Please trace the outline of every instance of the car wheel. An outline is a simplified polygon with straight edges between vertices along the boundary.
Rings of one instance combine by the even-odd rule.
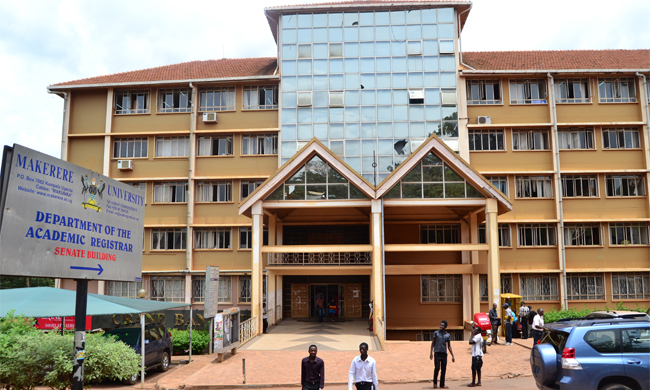
[[[162,372],[166,372],[169,368],[170,360],[168,352],[164,352],[163,354],[159,368],[160,371]]]
[[[632,390],[631,388],[627,386],[622,384],[612,383],[613,384],[608,384],[603,386],[598,389],[600,390]]]
[[[134,375],[124,380],[124,383],[128,385],[134,385],[138,383],[139,375],[137,374]]]

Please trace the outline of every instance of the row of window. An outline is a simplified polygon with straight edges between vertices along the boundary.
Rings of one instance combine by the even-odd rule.
[[[193,244],[194,249],[232,249],[232,227],[222,227],[220,228],[214,228],[194,229],[193,234],[194,237]],[[182,250],[186,249],[187,243],[187,229],[183,228],[171,228],[167,229],[152,229],[151,246],[151,250]],[[252,249],[252,228],[248,227],[239,227],[239,249]],[[268,245],[268,228],[265,227],[263,231],[263,245]]]
[[[605,193],[607,197],[633,197],[646,195],[645,177],[641,175],[629,174],[614,175],[606,174],[605,179]],[[600,197],[598,175],[561,175],[562,198],[587,197]],[[515,198],[553,198],[552,176],[515,176]],[[497,188],[507,196],[509,192],[508,180],[507,176],[487,176],[486,178]]]
[[[376,90],[372,89],[363,91],[359,94],[354,91],[342,91],[338,90],[328,91],[303,91],[283,93],[283,107],[307,107],[311,106],[318,107],[345,107],[346,96],[351,104],[347,106],[349,110],[359,109],[358,105],[371,107],[362,108],[364,115],[375,117],[375,109],[371,106],[378,106],[376,114],[380,120],[390,120],[391,112],[391,106],[423,105],[433,100],[437,105],[450,106],[456,106],[456,93],[454,89],[442,89],[438,92],[420,89],[382,89]],[[406,115],[407,107],[397,108],[393,107],[395,120],[407,120]],[[348,111],[345,118],[359,116],[352,111]],[[328,110],[322,109],[319,113],[326,115]]]
[[[200,89],[199,94],[200,103],[199,112],[220,111],[235,111],[235,87],[210,87]],[[150,90],[118,90],[115,94],[115,114],[150,114]],[[244,86],[243,110],[278,109],[278,85],[263,85],[261,86]],[[187,88],[177,89],[158,89],[157,113],[188,113],[192,111],[191,89]]]
[[[517,233],[517,247],[544,246],[557,246],[557,240],[556,223],[526,223],[516,225]],[[609,246],[628,245],[649,245],[648,223],[634,222],[618,222],[609,224]],[[601,233],[601,223],[568,223],[564,225],[564,242],[566,246],[600,246],[604,245]],[[435,225],[420,225],[420,244],[456,244],[461,243],[460,224],[437,224]],[[512,247],[510,224],[498,224],[498,238],[500,247]],[[479,243],[487,243],[485,224],[478,227]]]
[[[650,299],[650,273],[646,272],[630,273],[611,273],[611,299],[615,301],[626,299]],[[551,274],[533,275],[520,274],[519,295],[522,295],[524,301],[550,301],[559,300],[559,276]],[[606,295],[604,281],[604,275],[600,273],[568,273],[567,278],[567,299],[572,300],[605,300]],[[512,276],[508,274],[501,274],[501,289],[503,293],[512,293]],[[482,301],[488,301],[488,283],[486,275],[480,275],[479,286]]]
[[[226,181],[196,181],[195,202],[232,202],[232,196],[233,180]],[[183,203],[187,202],[187,182],[161,182],[154,184],[154,203]],[[240,180],[240,201],[249,196],[257,187],[263,183],[263,180]],[[134,182],[129,184],[133,187],[146,192],[146,183],[142,182]]]
[[[506,151],[505,133],[504,129],[469,129],[469,151]],[[641,147],[639,130],[635,128],[603,128],[602,133],[602,146],[603,150],[622,149],[637,149]],[[594,133],[594,128],[570,128],[558,130],[558,146],[560,150],[595,150]],[[512,150],[550,150],[550,131],[541,129],[512,130]]]
[[[628,103],[637,101],[635,78],[627,77],[621,78],[597,78],[599,103]],[[547,104],[547,79],[513,79],[509,80],[510,104]],[[591,87],[590,79],[586,78],[555,79],[555,103],[590,103],[595,95]],[[501,86],[501,80],[466,80],[467,104],[472,105],[490,105],[503,103],[503,96]]]
[[[269,134],[246,134],[242,135],[241,155],[278,155],[278,133]],[[233,156],[233,134],[225,135],[201,136],[197,137],[197,156]],[[113,158],[148,158],[148,137],[139,137],[137,138],[113,138]],[[180,137],[156,137],[156,144],[155,157],[189,157],[189,137],[178,136]]]

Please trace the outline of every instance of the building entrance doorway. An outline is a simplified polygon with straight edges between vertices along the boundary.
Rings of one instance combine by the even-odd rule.
[[[321,299],[323,303],[323,321],[350,319],[360,319],[368,315],[369,311],[368,305],[369,301],[369,277],[363,276],[284,276],[284,314],[286,318],[290,312],[290,318],[318,320],[319,316],[317,302]]]

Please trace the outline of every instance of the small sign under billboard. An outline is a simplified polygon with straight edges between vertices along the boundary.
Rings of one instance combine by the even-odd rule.
[[[144,216],[144,193],[125,184],[87,169],[15,144],[13,148],[5,147],[3,159],[0,202],[3,207],[0,217],[0,275],[12,275],[42,277],[126,281],[139,281],[141,277]]]
[[[204,302],[205,318],[214,318],[218,310],[218,302],[219,280],[219,267],[207,266],[206,269],[206,275],[204,297]]]

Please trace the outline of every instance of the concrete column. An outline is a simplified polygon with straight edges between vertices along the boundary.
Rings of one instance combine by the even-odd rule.
[[[109,88],[107,94],[106,118],[105,123],[104,150],[103,161],[102,174],[110,177],[111,151],[111,138],[113,110],[113,100],[114,92],[113,88]],[[105,281],[98,281],[98,294],[103,295],[105,294]],[[69,107],[67,107],[66,114],[69,120]],[[67,150],[66,152],[66,159],[67,157]],[[67,130],[66,135],[67,137]]]
[[[190,304],[192,303],[192,277],[190,273],[186,273],[185,276],[185,303]]]
[[[282,311],[283,309],[283,276],[281,275],[276,275],[276,310],[280,309],[279,310],[279,313],[276,318],[278,318],[282,319],[283,317]]]
[[[472,274],[462,274],[462,281],[463,325],[465,321],[471,321],[473,317],[472,308],[472,286],[471,282],[472,278]],[[465,223],[461,223],[461,243],[466,244],[470,242],[470,227]],[[461,254],[462,264],[471,264],[471,256],[469,251],[462,251]],[[464,339],[469,339],[471,335],[470,331],[464,330]]]
[[[486,199],[486,236],[489,249],[488,252],[488,294],[490,307],[492,303],[500,304],[500,263],[498,241],[498,221],[497,212],[498,208],[496,199]]]
[[[371,242],[373,249],[372,256],[371,293],[371,298],[374,302],[373,310],[374,316],[373,320],[376,324],[379,318],[383,320],[383,294],[384,290],[383,281],[383,261],[381,219],[382,208],[380,199],[371,200],[371,218],[370,222]],[[375,335],[378,327],[374,327]],[[383,339],[383,334],[378,336]]]
[[[262,331],[262,299],[263,295],[262,254],[261,249],[262,245],[263,223],[263,212],[261,200],[259,201],[252,206],[252,254],[251,277],[251,313],[252,317],[257,317],[257,330],[260,335]]]
[[[272,271],[267,271],[267,314],[272,314],[267,316],[269,325],[275,324],[276,312],[275,314],[276,298],[276,282],[275,273]],[[268,311],[272,310],[272,312]]]
[[[480,312],[480,275],[476,273],[472,273],[471,277],[472,293],[471,305],[472,309],[472,313]],[[470,213],[470,243],[474,244],[478,244],[478,230],[477,213]],[[473,251],[470,253],[471,257],[471,264],[479,264],[479,255],[478,251]]]

